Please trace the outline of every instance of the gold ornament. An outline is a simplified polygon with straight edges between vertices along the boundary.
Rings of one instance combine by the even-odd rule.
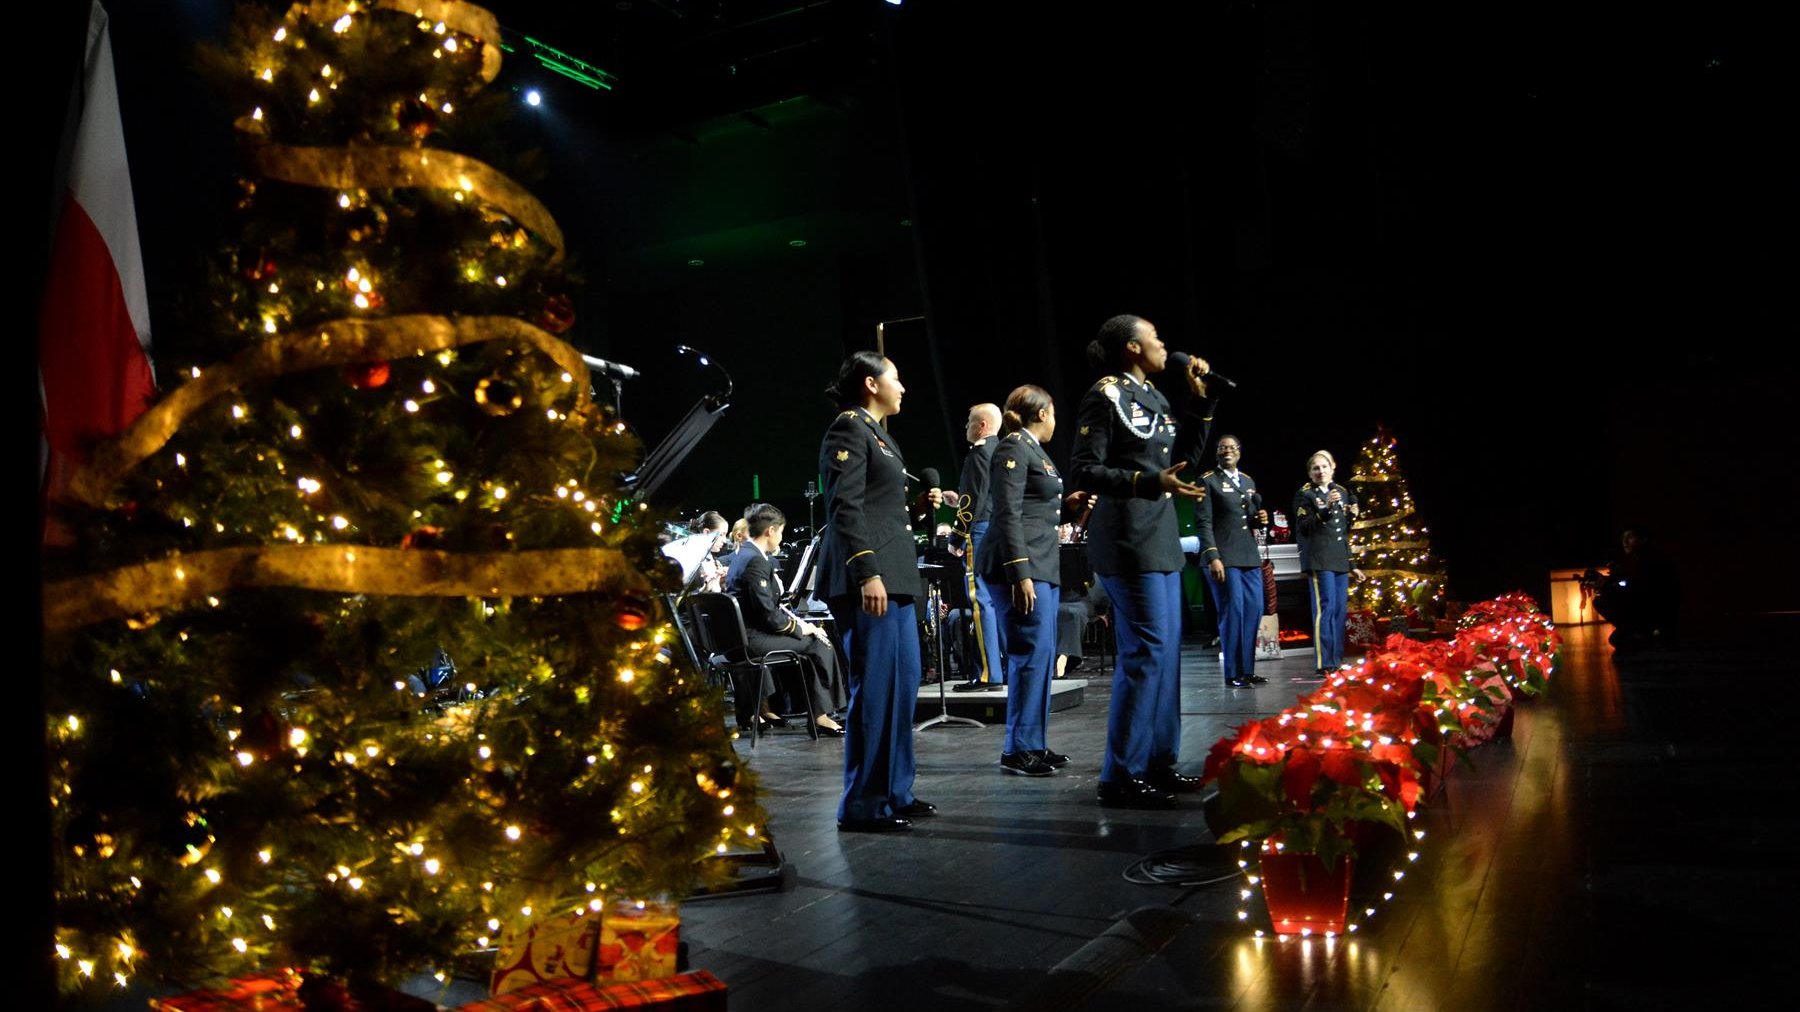
[[[474,396],[475,401],[487,414],[497,417],[509,415],[523,406],[523,398],[516,383],[496,373],[480,379],[475,389]]]

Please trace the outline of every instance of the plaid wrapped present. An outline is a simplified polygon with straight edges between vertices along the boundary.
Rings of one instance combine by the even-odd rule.
[[[298,972],[288,969],[231,980],[224,988],[200,990],[179,995],[149,999],[148,1004],[152,1012],[231,1012],[289,1010],[304,1009],[297,992],[302,979]]]
[[[580,914],[563,914],[531,920],[518,919],[506,926],[500,938],[499,949],[489,988],[492,994],[501,994],[536,982],[565,978],[590,979],[594,976],[596,955],[601,932],[600,917]]]
[[[305,980],[299,970],[288,968],[231,980],[224,988],[199,990],[179,995],[149,999],[148,1005],[152,1012],[304,1012],[308,1007],[301,997],[301,988]],[[432,1002],[385,988],[378,988],[376,993],[341,997],[336,1007],[373,1012],[435,1012],[436,1006]],[[343,989],[340,982],[315,980],[313,984],[326,988]]]
[[[555,980],[531,984],[511,992],[461,1006],[458,1012],[595,1012],[614,1009],[649,1008],[664,1012],[725,1012],[727,989],[724,983],[706,971],[692,972],[649,980],[593,984],[574,980]]]

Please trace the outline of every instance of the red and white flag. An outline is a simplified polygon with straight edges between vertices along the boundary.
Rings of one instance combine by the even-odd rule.
[[[76,129],[67,188],[55,231],[46,291],[41,310],[38,347],[44,420],[44,470],[40,476],[51,495],[61,492],[95,440],[119,433],[142,413],[154,389],[149,353],[150,331],[145,281],[105,9],[93,2],[88,27],[80,119]]]

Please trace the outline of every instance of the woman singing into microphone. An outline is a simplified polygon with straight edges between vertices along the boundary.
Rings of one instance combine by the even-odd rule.
[[[1306,575],[1311,598],[1316,667],[1319,678],[1341,665],[1349,577],[1364,578],[1362,572],[1352,566],[1349,542],[1350,528],[1361,509],[1355,493],[1333,481],[1336,461],[1328,451],[1320,450],[1307,459],[1308,480],[1295,495],[1293,515],[1296,521],[1301,569]]]
[[[1203,379],[1209,367],[1202,359],[1190,358],[1186,378],[1192,395],[1179,428],[1164,397],[1147,379],[1164,369],[1170,354],[1149,321],[1125,314],[1106,321],[1087,350],[1091,365],[1116,371],[1102,378],[1082,397],[1071,469],[1076,487],[1100,497],[1089,525],[1090,562],[1113,605],[1117,649],[1106,749],[1098,785],[1098,802],[1107,807],[1165,808],[1175,805],[1174,792],[1198,790],[1199,779],[1175,771],[1180,728],[1179,698],[1183,555],[1172,497],[1203,498],[1203,488],[1182,478],[1183,471],[1197,468],[1213,412]]]
[[[829,605],[849,663],[850,700],[846,721],[845,788],[838,811],[840,831],[886,832],[911,829],[911,818],[935,814],[935,806],[914,796],[913,717],[922,671],[914,602],[924,591],[916,566],[911,514],[905,498],[906,475],[899,448],[881,423],[899,411],[904,390],[893,363],[878,353],[860,350],[847,358],[826,394],[842,409],[825,434],[819,455],[827,517],[817,565],[819,592]]]
[[[1045,739],[1055,658],[1060,579],[1060,547],[1057,527],[1064,506],[1063,481],[1042,444],[1052,437],[1056,423],[1054,404],[1045,389],[1025,384],[1012,391],[1005,404],[1000,439],[993,452],[988,487],[991,504],[988,531],[980,541],[975,566],[986,585],[1003,630],[1008,688],[1005,739],[999,765],[1007,772],[1028,776],[1047,776],[1069,761],[1067,756],[1049,751]]]

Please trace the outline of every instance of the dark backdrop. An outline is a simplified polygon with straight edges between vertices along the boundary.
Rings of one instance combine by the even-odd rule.
[[[626,414],[652,444],[718,378],[673,353],[679,343],[709,351],[736,381],[733,407],[668,489],[683,510],[737,512],[756,489],[798,517],[829,408],[818,394],[846,350],[872,345],[876,322],[925,315],[888,333],[910,395],[893,428],[911,467],[957,471],[964,410],[1028,380],[1050,388],[1067,420],[1093,375],[1081,353],[1101,319],[1122,311],[1150,317],[1173,347],[1201,353],[1240,382],[1218,421],[1246,442],[1245,468],[1285,497],[1312,449],[1332,448],[1346,474],[1359,444],[1386,423],[1458,598],[1543,585],[1549,567],[1605,562],[1624,523],[1652,528],[1681,563],[1696,616],[1798,604],[1779,530],[1795,491],[1774,454],[1796,358],[1764,307],[1777,278],[1761,238],[1785,219],[1767,127],[1773,112],[1748,44],[1764,27],[1722,4],[1595,14],[1556,4],[1460,5],[1300,0],[1065,8],[919,0],[568,5],[494,2],[500,20],[620,75],[614,92],[587,91],[512,55],[497,87],[543,89],[545,106],[521,110],[518,143],[542,148],[547,174],[532,184],[559,218],[584,273],[575,342],[647,372],[624,390]],[[115,43],[156,318],[165,321],[221,222],[233,166],[227,121],[186,72],[184,48],[222,26],[215,4],[114,0]]]

